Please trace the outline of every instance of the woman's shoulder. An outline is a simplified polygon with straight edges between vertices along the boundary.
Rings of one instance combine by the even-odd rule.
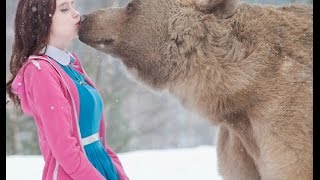
[[[50,61],[50,60],[43,58],[29,58],[22,69],[24,69],[23,71],[24,76],[35,76],[40,79],[43,78],[48,78],[48,75],[53,76],[58,76],[58,74]]]
[[[12,84],[12,89],[17,93],[22,93],[23,95],[24,90],[26,90],[30,91],[30,88],[40,86],[40,85],[45,87],[49,84],[55,84],[59,85],[60,83],[60,79],[57,72],[56,72],[50,64],[50,63],[45,60],[41,59],[28,59],[23,65],[19,71]]]
[[[53,69],[52,65],[48,62],[49,61],[41,58],[35,58],[33,59],[28,59],[28,60],[24,66],[25,66],[25,71],[49,71],[53,70]]]

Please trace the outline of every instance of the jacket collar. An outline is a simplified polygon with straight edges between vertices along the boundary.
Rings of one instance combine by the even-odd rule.
[[[43,53],[59,63],[60,64],[66,66],[70,64],[70,61],[74,62],[74,59],[70,52],[69,51],[65,51],[55,47],[51,45],[46,45],[40,52],[42,55]]]

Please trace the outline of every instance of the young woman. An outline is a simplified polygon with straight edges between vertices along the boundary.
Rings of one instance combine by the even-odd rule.
[[[103,112],[103,102],[98,91],[86,74],[76,55],[66,50],[70,42],[77,37],[80,20],[79,12],[75,9],[73,0],[20,0],[17,8],[15,20],[15,36],[10,64],[10,70],[12,74],[12,78],[6,85],[7,92],[15,105],[20,106],[25,113],[32,116],[36,122],[40,149],[45,161],[42,179],[47,180],[65,180],[69,179],[80,180],[124,180],[128,179],[116,154],[106,145],[105,134],[105,122]]]

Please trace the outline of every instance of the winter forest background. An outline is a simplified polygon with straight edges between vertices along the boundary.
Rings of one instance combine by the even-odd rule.
[[[177,100],[168,94],[163,92],[154,92],[140,83],[132,80],[125,70],[121,63],[113,58],[94,49],[82,43],[78,40],[74,40],[68,50],[76,53],[80,59],[90,77],[95,83],[100,90],[105,106],[104,112],[107,123],[107,140],[109,145],[117,152],[125,152],[146,149],[157,149],[178,148],[193,147],[201,145],[214,145],[216,142],[216,128],[206,120],[193,113],[189,112],[182,107]],[[10,101],[6,106],[6,155],[13,155],[17,154],[26,155],[39,155],[40,153],[38,145],[36,127],[32,117],[24,115],[20,109],[15,109]],[[15,12],[18,0],[6,0],[6,79],[8,80],[11,75],[9,71],[9,64],[13,39],[13,24]],[[84,14],[100,8],[114,6],[124,6],[128,0],[76,0],[76,4],[81,14]],[[281,5],[293,3],[313,4],[313,0],[245,0],[245,2],[265,4]]]

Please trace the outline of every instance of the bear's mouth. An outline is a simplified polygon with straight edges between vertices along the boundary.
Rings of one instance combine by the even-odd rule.
[[[79,36],[79,40],[84,43],[92,45],[109,45],[113,43],[114,42],[114,38],[101,38],[93,39],[83,36]]]

